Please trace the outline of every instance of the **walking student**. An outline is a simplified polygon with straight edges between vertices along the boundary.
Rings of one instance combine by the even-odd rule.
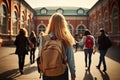
[[[48,35],[49,36],[51,40],[61,40],[64,46],[64,48],[65,54],[67,58],[67,62],[65,62],[69,65],[67,65],[64,73],[60,75],[56,76],[48,76],[44,74],[43,75],[43,80],[69,80],[69,76],[68,73],[69,75],[68,71],[68,67],[69,67],[71,75],[71,80],[75,80],[76,75],[75,72],[75,66],[74,57],[73,48],[73,44],[75,44],[75,41],[73,37],[69,31],[67,27],[68,27],[67,24],[67,23],[64,16],[62,14],[58,13],[54,13],[51,17],[49,21],[49,23],[47,29],[45,33],[45,35]],[[46,40],[45,39],[43,36],[42,39],[43,37],[42,41],[43,43],[41,44],[44,44]],[[54,60],[53,61],[54,63]],[[57,72],[56,73],[57,75]]]
[[[83,42],[84,45],[83,50],[84,48],[85,60],[85,67],[86,67],[88,71],[90,71],[91,61],[92,61],[91,58],[93,51],[93,50],[95,47],[95,39],[91,34],[89,30],[86,30],[82,39],[81,42]]]
[[[16,39],[14,43],[16,45],[16,49],[15,54],[19,55],[18,56],[18,60],[19,68],[20,73],[23,74],[24,67],[25,59],[25,55],[29,53],[28,52],[26,49],[26,46],[30,44],[29,43],[27,36],[27,32],[25,28],[21,28],[23,29],[20,29],[19,33],[16,37]]]
[[[31,48],[30,53],[30,62],[32,65],[35,61],[35,52],[37,45],[37,41],[36,36],[34,31],[32,31],[30,37],[29,38],[30,42],[35,46]]]
[[[100,54],[99,62],[97,66],[96,66],[99,70],[101,66],[101,63],[103,63],[103,67],[104,67],[103,71],[104,73],[107,69],[106,65],[105,56],[107,52],[107,51],[111,46],[111,41],[108,36],[107,34],[106,36],[104,29],[100,29],[99,34],[101,35],[99,36],[98,37],[98,47]]]

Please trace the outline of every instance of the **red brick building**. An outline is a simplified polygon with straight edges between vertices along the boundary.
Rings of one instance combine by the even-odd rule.
[[[113,44],[120,47],[120,4],[119,6],[120,0],[100,0],[90,9],[83,8],[79,7],[42,7],[33,9],[23,0],[0,0],[0,45],[9,45],[7,44],[13,42],[18,31],[21,27],[25,27],[28,31],[29,34],[33,29],[36,33],[37,36],[40,32],[41,31],[45,31],[48,23],[48,21],[51,15],[56,12],[59,12],[64,15],[68,23],[68,26],[70,30],[72,35],[79,34],[77,35],[83,34],[85,29],[89,29],[92,33],[93,35],[97,37],[98,35],[97,33],[100,28],[104,28],[108,33],[112,39]]]
[[[88,13],[87,13],[89,9],[82,8],[76,7],[61,7],[63,8],[57,7],[46,7],[41,8],[37,8],[33,10],[35,10],[35,19],[34,17],[35,23],[36,29],[35,29],[37,34],[41,33],[39,32],[41,31],[45,31],[46,27],[47,27],[48,21],[52,14],[56,12],[58,12],[64,15],[68,23],[68,26],[70,30],[72,35],[74,36],[75,34],[79,34],[77,35],[83,34],[85,29],[88,29]]]
[[[100,28],[104,28],[105,30],[112,39],[113,44],[119,46],[120,48],[120,3],[119,5],[120,1],[120,0],[100,0],[89,10],[88,15],[89,15],[88,20],[89,24],[89,28],[95,36],[96,34],[97,36],[97,33]]]
[[[0,0],[0,45],[4,45],[3,46],[5,45],[12,44],[20,28],[23,27],[27,28],[29,32],[33,29],[30,28],[33,28],[34,23],[33,25],[34,10],[23,0]]]

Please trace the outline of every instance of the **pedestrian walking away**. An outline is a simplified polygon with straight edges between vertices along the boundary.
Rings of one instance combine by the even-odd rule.
[[[99,62],[97,66],[96,66],[99,70],[101,66],[101,63],[103,63],[103,67],[104,67],[103,71],[104,73],[107,69],[106,65],[105,56],[107,52],[107,51],[111,46],[112,45],[111,42],[110,38],[109,38],[107,34],[106,36],[104,29],[100,29],[99,34],[101,35],[99,36],[98,37],[98,47],[100,54]]]
[[[61,62],[61,59],[63,59],[62,63],[64,65],[64,64],[68,64],[68,65],[66,65],[65,70],[64,71],[62,70],[63,73],[61,74],[61,72],[60,71],[55,71],[56,74],[55,75],[53,75],[54,73],[51,73],[53,71],[54,72],[54,70],[53,70],[54,68],[51,68],[51,70],[50,69],[48,70],[48,68],[47,68],[48,66],[46,66],[47,69],[45,73],[45,65],[41,65],[42,66],[42,68],[44,68],[44,69],[40,69],[43,70],[42,72],[43,72],[43,80],[69,80],[69,77],[68,76],[70,76],[68,75],[68,69],[70,69],[70,73],[71,73],[71,80],[75,80],[76,74],[75,74],[75,62],[74,62],[74,53],[73,53],[73,46],[75,44],[75,41],[72,35],[71,35],[71,33],[69,32],[68,28],[67,28],[68,26],[67,26],[67,23],[64,16],[62,14],[59,13],[55,13],[51,16],[51,18],[50,17],[49,23],[47,29],[46,28],[45,35],[47,35],[47,37],[44,36],[42,37],[42,44],[43,46],[42,46],[42,49],[43,51],[42,52],[44,52],[45,54],[41,53],[41,55],[40,58],[43,58],[39,60],[43,60],[42,62],[42,64],[45,64],[44,61],[45,60],[45,62],[49,60],[51,60],[51,58],[50,59],[51,55],[50,55],[50,57],[47,56],[49,58],[45,59],[44,55],[46,54],[47,55],[47,53],[46,53],[47,51],[46,52],[44,51],[45,49],[47,49],[47,47],[45,48],[45,46],[46,44],[49,44],[48,46],[49,46],[49,49],[51,49],[50,47],[51,47],[51,46],[49,46],[49,45],[53,44],[53,43],[56,44],[55,42],[58,41],[58,44],[57,45],[59,45],[62,42],[63,45],[64,54],[62,53],[62,57],[61,58],[58,56],[58,58],[54,58],[54,59],[52,59],[52,61],[54,63],[56,60],[57,62]],[[59,49],[60,47],[56,48],[56,45],[54,47],[52,46],[53,47],[52,49],[51,52],[54,50],[54,48],[59,49],[58,51],[61,50]],[[56,55],[51,53],[49,53],[52,54],[52,57],[55,57],[55,56],[53,56],[53,55]],[[59,68],[63,69],[61,68],[62,67],[62,65],[61,66],[58,66]],[[54,53],[57,52],[55,49]],[[66,55],[66,58],[63,57]],[[49,74],[50,76],[46,75]],[[67,59],[67,60],[64,60],[64,59]],[[55,65],[55,64],[52,65],[52,66]],[[59,72],[60,72],[60,75],[59,75]],[[51,44],[49,44],[50,42]],[[64,61],[66,61],[65,63]],[[49,73],[51,73],[50,75]],[[41,50],[41,49],[38,49]],[[40,54],[40,51],[39,54]],[[47,43],[47,42],[49,42]],[[60,52],[62,52],[60,51]],[[41,57],[41,56],[43,56]],[[68,68],[68,67],[70,67]],[[60,42],[61,41],[61,42]],[[62,48],[61,48],[62,49]],[[43,50],[44,49],[44,50]],[[47,65],[47,64],[46,64]],[[63,66],[64,67],[64,66]],[[50,72],[49,72],[50,71]]]
[[[35,47],[31,47],[30,52],[30,62],[32,65],[35,61],[35,52],[37,45],[37,41],[36,36],[34,31],[32,31],[30,36],[29,39],[30,41],[34,46]]]
[[[19,33],[16,37],[16,39],[14,43],[16,45],[16,49],[15,54],[19,55],[18,56],[18,58],[19,70],[22,75],[23,73],[25,60],[25,55],[28,54],[28,50],[26,48],[29,44],[29,42],[27,36],[27,32],[25,28],[21,28],[23,29],[20,29]]]
[[[91,64],[92,60],[91,59],[93,51],[94,48],[95,50],[95,39],[91,34],[89,30],[86,30],[83,37],[81,41],[84,45],[83,50],[84,48],[85,60],[85,66],[87,69],[86,70],[90,71]]]

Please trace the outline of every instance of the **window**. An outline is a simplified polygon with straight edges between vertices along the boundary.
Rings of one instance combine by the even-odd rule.
[[[77,12],[80,16],[82,14],[83,15],[85,11],[83,11],[85,10],[81,8],[77,10]]]
[[[38,29],[38,34],[41,32],[45,32],[45,30],[46,30],[44,25],[40,25]]]
[[[13,16],[12,19],[12,26],[13,34],[17,34],[17,31],[18,21],[17,17],[18,19],[17,12],[18,11],[14,11],[12,15]]]
[[[108,31],[109,28],[108,23],[108,14],[109,13],[105,12],[104,17],[104,25],[105,31],[109,32]]]
[[[48,13],[47,12],[46,8],[42,8],[40,11],[40,13],[44,15]]]
[[[118,21],[118,15],[119,17],[118,13],[118,9],[117,8],[113,8],[112,15],[112,24],[113,34],[118,33],[119,28],[118,27],[119,22]]]
[[[101,16],[99,14],[98,19],[98,30],[101,26]]]
[[[68,25],[68,28],[71,34],[72,34],[72,33],[73,29],[72,31],[72,26],[70,25]]]
[[[7,29],[8,25],[8,15],[6,14],[8,14],[6,5],[4,4],[3,3],[0,7],[0,33],[4,33],[4,34],[8,33]]]
[[[82,25],[78,27],[77,31],[78,33],[77,32],[78,35],[83,34],[84,34],[85,29],[84,26],[82,26]]]
[[[57,12],[63,14],[63,9],[59,8],[58,10],[57,8]]]
[[[24,27],[25,23],[25,19],[24,15],[22,15],[21,22],[21,26]]]

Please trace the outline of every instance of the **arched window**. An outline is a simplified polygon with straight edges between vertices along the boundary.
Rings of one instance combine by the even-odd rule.
[[[85,12],[84,9],[80,8],[77,10],[77,14],[80,15],[84,15]]]
[[[71,34],[73,34],[73,30],[71,25],[68,25],[68,28]]]
[[[109,29],[108,22],[108,12],[105,12],[104,17],[104,26],[106,32],[107,30],[107,33]]]
[[[47,9],[46,8],[42,8],[40,11],[40,12],[42,15],[46,15],[47,13]]]
[[[58,10],[57,8],[57,12],[63,14],[64,12],[65,11],[61,8],[59,8]]]
[[[28,19],[28,34],[29,36],[32,28],[31,26],[32,26],[30,19]]]
[[[12,15],[12,26],[13,34],[17,34],[17,30],[18,22],[18,16],[17,11],[14,11]]]
[[[21,26],[24,27],[25,27],[25,17],[26,16],[22,15],[21,22]]]
[[[84,34],[85,30],[84,25],[83,27],[82,25],[78,27],[77,31],[78,33],[77,32],[78,35],[83,34]]]
[[[45,32],[46,29],[44,25],[40,25],[38,28],[38,34],[41,32]]]
[[[3,3],[0,7],[0,33],[1,33],[5,34],[8,33],[8,28],[7,30],[8,24],[8,15],[6,14],[8,14],[6,5],[4,4]]]
[[[118,9],[117,8],[113,8],[112,15],[112,26],[113,34],[118,33],[119,28],[118,27],[119,22],[118,21],[118,15],[119,17],[118,13]]]
[[[98,30],[101,26],[101,17],[99,13],[98,18]],[[94,24],[94,23],[93,22],[93,24]]]

